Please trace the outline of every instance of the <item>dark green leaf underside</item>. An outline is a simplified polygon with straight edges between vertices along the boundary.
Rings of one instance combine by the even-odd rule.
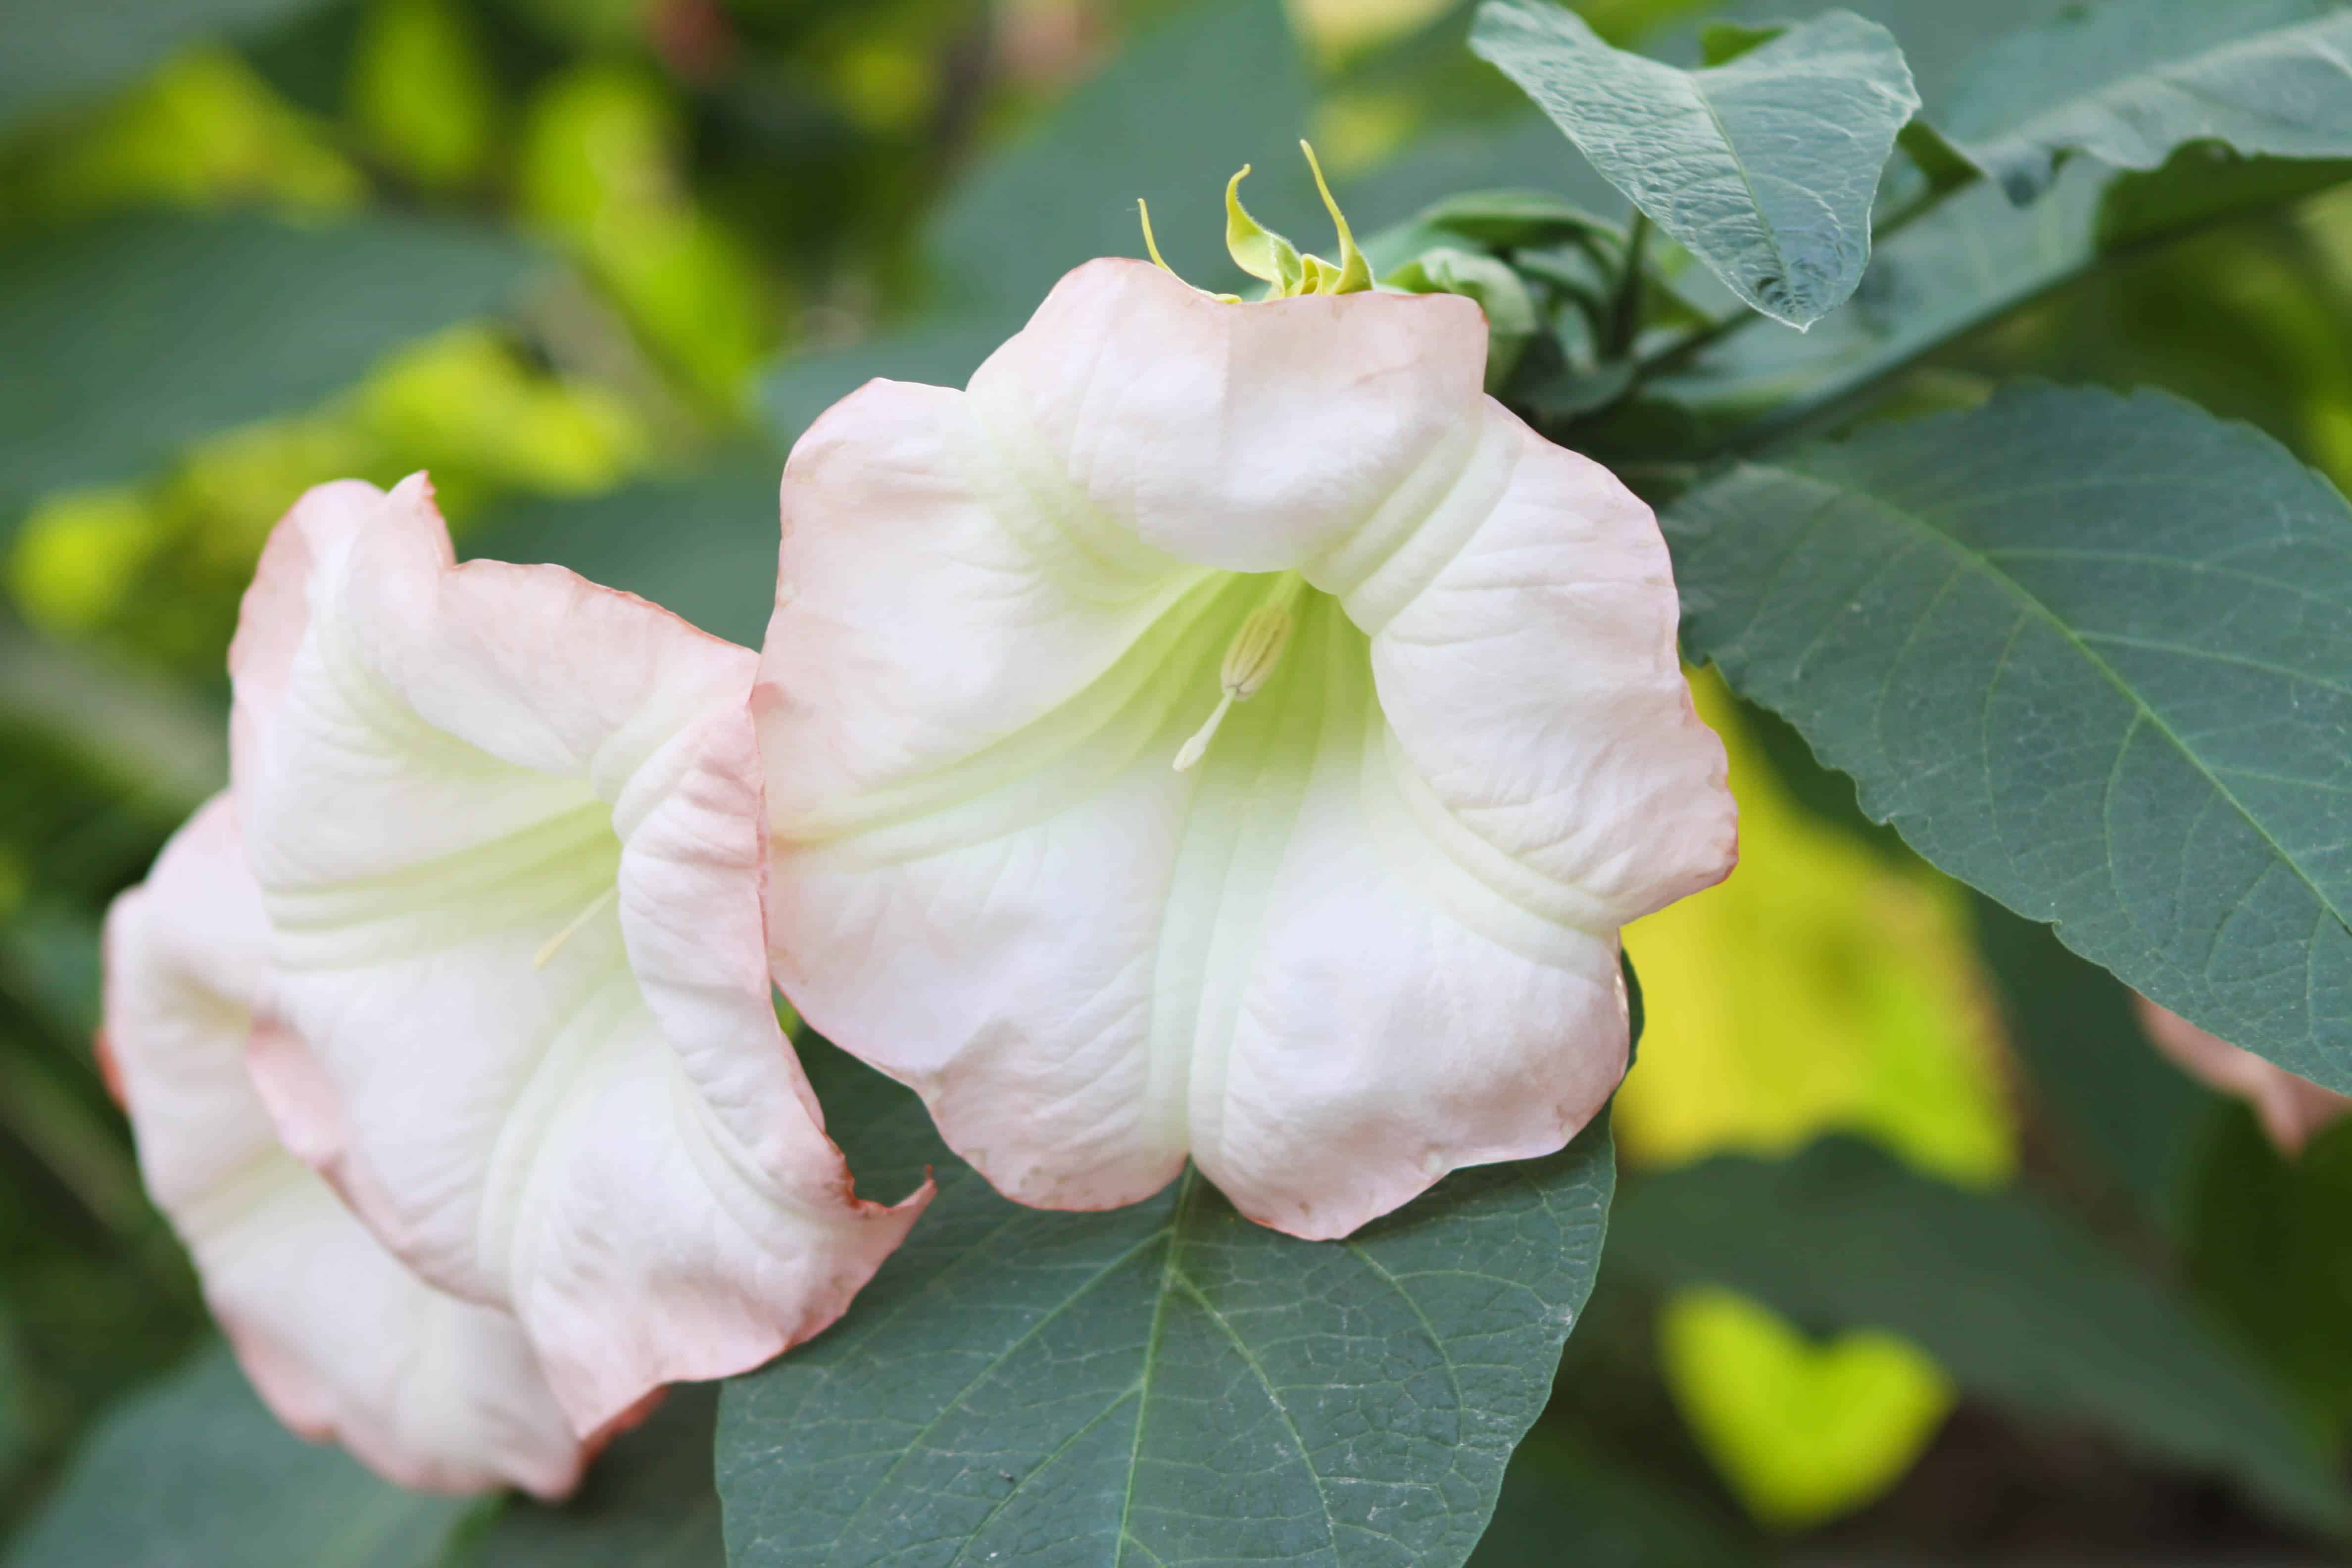
[[[1224,1563],[1246,1562],[1449,1568],[1465,1561],[1488,1519],[1507,1458],[1545,1402],[1559,1352],[1595,1273],[1613,1166],[1604,1126],[1548,1160],[1458,1173],[1425,1198],[1343,1243],[1301,1243],[1247,1223],[1195,1175],[1146,1204],[1097,1215],[1041,1213],[1003,1201],[939,1143],[918,1101],[826,1047],[810,1053],[832,1127],[871,1191],[899,1192],[931,1165],[942,1188],[929,1215],[840,1325],[764,1372],[730,1385],[721,1411],[718,1473],[737,1568]]]
[[[2352,1517],[2333,1467],[2246,1360],[2217,1341],[2192,1312],[2024,1194],[1969,1193],[1913,1173],[1871,1145],[1837,1137],[1780,1163],[1732,1156],[1627,1184],[1612,1236],[1612,1261],[1661,1285],[1719,1284],[1754,1295],[1816,1332],[1871,1325],[1893,1331],[1927,1348],[1970,1391],[2034,1419],[2085,1421],[2139,1451],[2190,1467],[2225,1472],[2301,1522],[2341,1532]]]
[[[2066,943],[2163,1004],[2305,1076],[2352,1089],[2352,511],[2327,484],[2265,437],[2168,396],[2024,386],[1969,413],[1874,427],[1851,441],[1738,468],[1675,504],[1669,520],[1693,652],[1718,662],[1739,690],[1790,718],[1824,760],[1856,777],[1864,805],[1933,861],[2032,918],[2053,922]]]

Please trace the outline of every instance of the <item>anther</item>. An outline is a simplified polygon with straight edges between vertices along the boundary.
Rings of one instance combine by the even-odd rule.
[[[1221,668],[1222,698],[1210,716],[1178,752],[1173,764],[1176,771],[1187,771],[1199,763],[1233,705],[1255,695],[1267,681],[1289,637],[1293,624],[1286,595],[1254,611],[1229,643]]]

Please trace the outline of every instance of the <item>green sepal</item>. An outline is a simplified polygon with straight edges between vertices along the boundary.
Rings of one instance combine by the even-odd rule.
[[[1242,204],[1237,192],[1242,180],[1252,172],[1246,163],[1230,179],[1226,195],[1227,219],[1226,244],[1234,261],[1244,272],[1269,284],[1269,299],[1286,298],[1301,292],[1306,275],[1302,256],[1289,240],[1258,224]]]

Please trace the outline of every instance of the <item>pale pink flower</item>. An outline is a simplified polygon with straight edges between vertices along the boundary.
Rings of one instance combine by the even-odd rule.
[[[463,1492],[512,1483],[553,1499],[576,1483],[585,1451],[556,1404],[513,1317],[432,1289],[383,1248],[318,1176],[282,1148],[246,1069],[249,1043],[283,1031],[266,1008],[266,928],[227,795],[206,805],[173,837],[146,882],[118,898],[107,920],[102,1059],[131,1120],[146,1185],[192,1252],[207,1301],[259,1394],[286,1425],[313,1440],[337,1440],[386,1478],[414,1488]]]
[[[761,763],[746,704],[756,658],[655,606],[551,566],[457,563],[421,474],[387,494],[352,481],[314,489],[278,525],[247,598],[232,658],[235,791],[271,933],[278,1006],[294,1032],[255,1067],[290,1144],[329,1176],[393,1251],[436,1286],[515,1313],[576,1430],[593,1433],[666,1382],[726,1376],[757,1365],[830,1324],[918,1217],[929,1188],[893,1209],[860,1200],[774,1011],[761,903],[766,852]]]
[[[1618,927],[1727,875],[1736,847],[1723,747],[1696,718],[1676,658],[1677,602],[1653,513],[1602,467],[1542,440],[1481,390],[1487,329],[1469,300],[1363,291],[1227,303],[1144,263],[1106,258],[1078,268],[962,390],[876,381],[832,409],[802,437],[783,474],[781,576],[756,698],[776,841],[771,928],[776,978],[814,1026],[922,1093],[948,1142],[1011,1197],[1046,1207],[1098,1208],[1142,1199],[1192,1161],[1253,1219],[1303,1237],[1339,1237],[1411,1199],[1454,1168],[1556,1151],[1604,1104],[1627,1060]],[[1242,215],[1236,253],[1289,289]],[[1347,268],[1324,263],[1306,281],[1346,289]]]

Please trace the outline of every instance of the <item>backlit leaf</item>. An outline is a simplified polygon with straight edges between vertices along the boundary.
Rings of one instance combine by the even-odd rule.
[[[1514,78],[1607,178],[1758,310],[1793,326],[1805,327],[1843,303],[1858,283],[1869,258],[1871,203],[1895,135],[1919,104],[1899,48],[1885,29],[1845,12],[1827,12],[1720,66],[1691,72],[1609,47],[1575,14],[1542,0],[1486,0],[1472,36],[1472,48]]]

